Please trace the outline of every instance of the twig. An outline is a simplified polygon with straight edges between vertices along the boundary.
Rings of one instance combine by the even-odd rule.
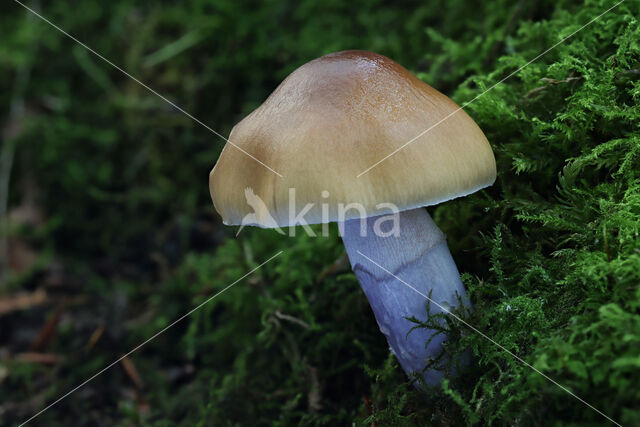
[[[619,77],[624,75],[631,76],[640,76],[640,69],[628,69],[630,70],[625,70],[617,72],[614,77],[618,78]]]
[[[330,276],[338,273],[343,271],[347,271],[348,265],[348,258],[345,251],[338,259],[336,259],[333,263],[328,266],[316,277],[315,282],[316,286],[320,283],[325,279]]]
[[[525,95],[525,99],[531,97],[545,90],[550,86],[559,84],[564,83],[569,83],[569,82],[582,79],[582,77],[569,77],[563,80],[559,80],[550,78],[541,78],[542,81],[546,82],[545,86],[538,87],[531,90]]]
[[[309,324],[302,320],[293,316],[282,313],[280,310],[275,310],[274,314],[278,319],[285,320],[298,325],[306,329],[310,329],[311,327]]]
[[[318,369],[310,365],[305,358],[304,362],[306,366],[308,373],[309,385],[309,389],[307,398],[308,402],[308,409],[310,413],[316,413],[323,409],[322,400],[322,396],[321,392],[322,390],[321,384],[318,377]]]

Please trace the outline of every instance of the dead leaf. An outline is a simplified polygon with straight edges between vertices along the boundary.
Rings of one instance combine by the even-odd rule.
[[[105,329],[104,325],[101,325],[93,332],[88,341],[86,348],[88,350],[92,349],[99,340],[101,337]]]
[[[0,316],[16,311],[28,309],[37,306],[45,304],[48,301],[46,292],[42,289],[37,289],[36,291],[29,293],[23,292],[1,299],[0,300]]]
[[[149,414],[150,410],[150,404],[148,400],[140,393],[136,393],[136,404],[138,411],[139,414]]]
[[[35,351],[40,350],[48,346],[51,341],[55,335],[59,321],[66,306],[66,302],[62,301],[58,305],[54,313],[43,326],[35,340],[31,343],[30,350]]]
[[[19,353],[14,356],[14,360],[20,362],[30,363],[45,364],[56,364],[62,361],[62,357],[56,354],[49,353],[29,352],[25,352],[23,353]]]
[[[144,387],[144,383],[139,374],[134,364],[131,359],[125,356],[121,360],[121,362],[125,371],[129,377],[139,390]]]

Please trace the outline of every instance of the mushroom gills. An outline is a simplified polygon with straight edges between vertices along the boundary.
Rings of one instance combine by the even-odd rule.
[[[457,268],[446,243],[446,238],[423,207],[398,213],[395,222],[397,232],[391,235],[391,227],[384,227],[393,222],[390,216],[348,220],[338,225],[353,270],[370,304],[380,329],[386,337],[391,350],[407,374],[424,372],[425,383],[433,386],[440,385],[445,371],[429,368],[425,370],[428,362],[437,358],[447,337],[433,329],[417,328],[409,332],[417,324],[407,319],[413,317],[423,321],[427,319],[427,303],[431,314],[448,312],[461,303],[471,307]],[[463,364],[467,360],[458,360]]]

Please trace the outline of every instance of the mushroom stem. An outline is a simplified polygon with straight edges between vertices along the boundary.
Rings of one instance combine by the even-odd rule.
[[[396,220],[397,232],[393,236],[385,225],[392,220],[381,217],[349,220],[340,224],[340,230],[352,267],[371,306],[380,329],[386,337],[392,351],[407,374],[423,372],[429,360],[435,359],[441,352],[443,343],[447,338],[443,333],[437,334],[435,329],[418,328],[408,333],[416,324],[407,319],[413,317],[425,321],[427,316],[426,304],[430,302],[418,293],[428,296],[432,301],[429,308],[432,315],[457,306],[461,300],[466,306],[470,305],[457,268],[447,246],[445,234],[438,228],[424,208],[420,208],[398,213]],[[442,371],[427,369],[423,375],[428,385],[439,385],[444,375]],[[427,347],[426,342],[436,333]],[[383,270],[380,266],[392,273]]]

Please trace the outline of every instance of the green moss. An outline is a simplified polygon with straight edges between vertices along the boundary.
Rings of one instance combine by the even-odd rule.
[[[637,361],[640,335],[638,305],[640,274],[638,233],[640,225],[640,181],[638,88],[640,59],[640,23],[636,20],[638,3],[627,3],[597,21],[470,105],[468,110],[492,142],[497,156],[499,176],[496,186],[480,195],[436,208],[436,216],[445,229],[456,229],[473,217],[482,222],[483,239],[476,241],[477,256],[489,264],[466,264],[466,281],[476,302],[476,311],[468,320],[492,338],[622,424],[634,424],[638,418],[638,390],[631,385],[640,381],[640,371],[631,367]],[[604,418],[476,334],[468,334],[459,341],[460,347],[473,349],[478,365],[471,384],[466,379],[456,382],[456,403],[464,408],[465,419],[522,423],[602,423]],[[579,8],[567,10],[558,9],[548,21],[522,24],[512,42],[514,53],[499,58],[496,70],[487,76],[471,76],[453,96],[460,102],[470,99],[532,58],[544,46],[551,46],[612,5],[609,1],[592,1]],[[470,252],[453,243],[463,265]],[[469,216],[450,221],[460,210]]]

